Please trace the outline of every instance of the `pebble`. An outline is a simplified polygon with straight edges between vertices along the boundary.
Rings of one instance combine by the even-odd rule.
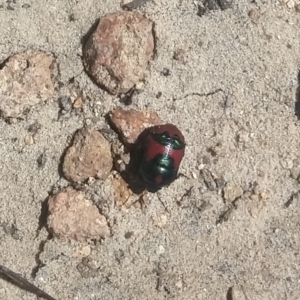
[[[206,169],[202,169],[201,171],[201,175],[207,187],[210,191],[212,191],[216,190],[217,186],[213,176],[211,172],[210,171]]]
[[[183,64],[186,63],[186,54],[185,50],[184,50],[180,48],[175,50],[173,55],[173,59],[178,61],[179,62]]]
[[[245,143],[249,142],[249,133],[243,130],[242,130],[238,133],[237,138],[238,142],[243,143]]]
[[[83,128],[78,131],[75,135],[72,144],[67,151],[63,161],[63,173],[68,180],[75,182],[86,180],[90,177],[95,177],[99,179],[105,180],[108,176],[112,168],[113,164],[109,143],[98,130],[90,130]]]
[[[180,280],[176,282],[175,285],[178,289],[182,289],[183,285],[183,284],[182,280]]]
[[[26,110],[39,103],[42,101],[48,100],[54,95],[54,85],[51,78],[54,74],[54,58],[51,56],[41,51],[35,50],[28,50],[28,51],[9,57],[0,70],[0,109],[1,113],[4,118],[18,118],[22,116]]]
[[[73,257],[78,258],[88,257],[91,253],[91,247],[90,245],[87,245],[83,246],[78,249],[74,252]]]
[[[250,18],[253,23],[257,23],[261,15],[259,10],[255,8],[251,9],[248,13],[249,18]]]
[[[99,23],[95,31],[93,32],[84,46],[83,53],[83,60],[86,71],[98,84],[112,94],[117,94],[126,93],[144,78],[146,69],[149,61],[153,54],[154,48],[153,22],[146,18],[138,12],[123,11],[106,15],[100,19]]]
[[[34,139],[32,135],[29,135],[24,138],[24,143],[29,146],[34,144]]]
[[[232,202],[243,195],[243,190],[241,186],[237,184],[229,183],[227,183],[223,190],[224,199],[230,202]]]
[[[293,0],[288,0],[286,3],[287,7],[291,9],[292,8],[295,6],[295,1]]]
[[[76,266],[78,272],[80,273],[81,277],[86,278],[94,277],[96,276],[98,272],[98,268],[95,263],[94,263],[90,257],[84,257],[80,263]]]
[[[157,252],[157,254],[161,255],[162,254],[165,252],[165,248],[161,245],[159,245]]]
[[[97,207],[93,203],[82,191],[78,191],[72,188],[68,188],[61,191],[48,199],[48,208],[49,214],[47,222],[49,228],[57,238],[68,238],[73,239],[79,242],[85,242],[91,239],[98,239],[110,235],[110,231],[105,217],[101,215]]]
[[[73,103],[73,108],[78,109],[82,108],[83,104],[83,100],[82,97],[78,97]]]

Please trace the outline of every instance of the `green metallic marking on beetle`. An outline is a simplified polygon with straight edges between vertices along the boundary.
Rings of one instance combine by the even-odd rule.
[[[177,135],[175,135],[171,138],[167,132],[165,132],[161,134],[154,134],[152,135],[154,140],[161,144],[161,145],[166,146],[170,145],[171,148],[175,150],[182,150],[185,146],[183,142],[181,141]]]
[[[165,183],[170,183],[174,180],[176,171],[174,168],[174,163],[173,158],[169,156],[164,154],[161,154],[156,156],[152,159],[144,163],[143,167],[143,171],[144,177],[149,183],[155,182],[155,178],[158,176],[162,176],[164,184]]]
[[[164,172],[169,169],[173,168],[174,163],[172,158],[168,155],[162,154],[164,155],[160,155],[160,157],[155,161],[155,165],[162,171],[160,172]]]

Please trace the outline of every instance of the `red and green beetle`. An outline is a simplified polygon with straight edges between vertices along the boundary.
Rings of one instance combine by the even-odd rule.
[[[177,127],[171,124],[166,124],[149,128],[142,142],[143,156],[139,170],[141,176],[149,191],[157,191],[162,187],[171,184],[177,177],[179,167],[185,151],[185,140],[183,135]]]

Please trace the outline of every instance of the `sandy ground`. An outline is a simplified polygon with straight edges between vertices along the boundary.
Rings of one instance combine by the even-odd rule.
[[[239,0],[228,10],[209,11],[202,17],[197,15],[197,1],[179,0],[154,1],[139,10],[156,23],[157,55],[150,63],[142,93],[135,96],[131,108],[155,110],[163,120],[176,124],[186,136],[187,148],[180,172],[186,175],[158,193],[170,212],[166,212],[155,194],[150,195],[151,201],[144,210],[134,208],[124,211],[115,208],[111,199],[105,199],[108,207],[105,212],[112,224],[113,236],[92,245],[85,273],[81,271],[82,259],[74,254],[81,246],[75,243],[48,238],[45,227],[38,231],[42,203],[52,190],[70,185],[59,173],[58,166],[62,155],[76,129],[91,121],[105,128],[104,114],[120,104],[118,97],[109,95],[94,85],[83,70],[81,58],[82,45],[80,41],[97,19],[107,13],[120,10],[120,1],[102,0],[70,1],[46,0],[20,0],[10,2],[0,1],[0,62],[15,53],[34,48],[54,53],[60,68],[60,87],[52,101],[34,106],[23,119],[11,125],[0,120],[0,190],[0,263],[23,275],[57,299],[257,299],[300,299],[300,245],[299,198],[295,196],[288,207],[284,205],[299,188],[299,182],[290,176],[300,161],[299,122],[295,114],[295,107],[300,59],[300,13],[279,1],[271,0],[261,1]],[[59,120],[57,98],[73,85],[83,91],[86,101],[83,114]],[[244,194],[233,206],[223,199],[221,190],[209,190],[201,177],[201,169],[209,170],[229,183],[243,187]],[[0,279],[0,299],[38,299],[34,296]],[[37,120],[42,126],[32,145],[26,145],[24,139],[28,134],[27,127]],[[173,53],[178,48],[186,50],[186,64],[173,60]],[[36,160],[44,152],[47,158],[45,166],[40,169]],[[247,13],[254,8],[259,9],[259,18],[250,18]],[[170,69],[170,76],[162,76],[163,67]],[[76,14],[75,22],[69,19],[70,14]],[[160,99],[155,98],[158,92],[162,93]],[[236,296],[231,296],[230,287]]]

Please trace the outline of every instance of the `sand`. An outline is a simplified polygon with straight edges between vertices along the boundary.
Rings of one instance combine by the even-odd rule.
[[[111,199],[104,199],[105,207],[102,212],[109,218],[113,236],[85,247],[73,242],[48,238],[48,232],[44,227],[40,230],[42,204],[52,192],[70,184],[62,177],[58,167],[63,153],[75,131],[87,123],[94,123],[99,127],[106,128],[105,114],[120,104],[118,97],[107,94],[94,84],[83,70],[81,40],[98,18],[108,13],[120,10],[121,1],[71,1],[22,1],[2,2],[0,10],[0,60],[33,47],[54,54],[60,70],[60,85],[53,100],[35,106],[20,120],[12,124],[0,120],[0,191],[0,263],[19,273],[57,299],[246,299],[300,299],[300,247],[299,196],[295,195],[288,205],[284,204],[300,190],[296,175],[300,159],[300,130],[295,108],[300,60],[300,14],[290,1],[288,5],[281,1],[235,1],[233,7],[225,10],[208,11],[204,16],[198,16],[197,1],[179,0],[151,1],[139,10],[155,22],[156,44],[156,55],[149,65],[141,93],[134,96],[132,109],[156,111],[163,120],[176,124],[184,134],[187,142],[186,154],[181,167],[183,175],[170,186],[150,196],[150,202],[144,210],[133,207],[127,210],[114,207]],[[85,101],[83,113],[58,120],[58,98],[73,89],[82,90]],[[202,169],[207,170],[216,178],[223,178],[227,184],[242,186],[244,195],[232,203],[224,198],[222,188],[207,188],[202,175]],[[0,299],[26,300],[38,298],[0,279]],[[32,144],[27,145],[24,140],[28,135],[28,126],[36,121],[42,125]],[[174,60],[174,53],[178,48],[185,51],[185,62]],[[46,157],[45,166],[39,167],[37,160],[44,152]],[[163,67],[170,70],[170,76],[162,75]],[[78,249],[90,254],[84,260]],[[167,212],[158,199],[158,195],[166,206]],[[258,9],[258,13],[248,14],[253,9]]]

